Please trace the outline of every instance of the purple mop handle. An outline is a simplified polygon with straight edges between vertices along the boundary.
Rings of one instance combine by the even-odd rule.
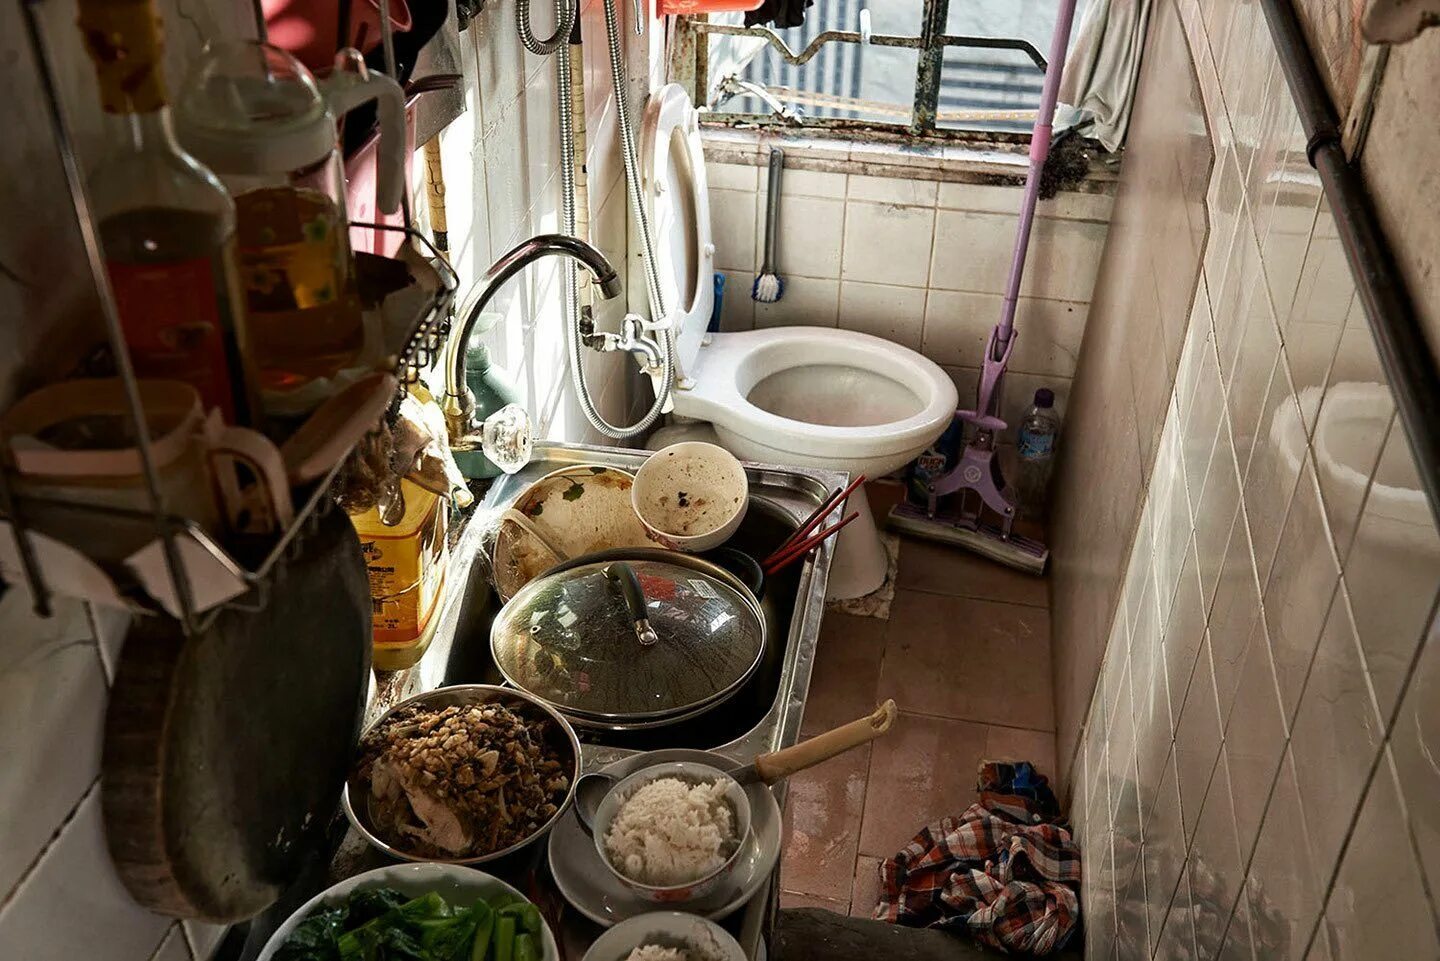
[[[1033,220],[1039,195],[1042,172],[1050,150],[1054,113],[1077,0],[1061,0],[1058,8],[1040,102],[1032,132],[1029,154],[1029,163],[1017,237],[1000,322],[996,331],[996,341],[1001,353],[1011,337]]]

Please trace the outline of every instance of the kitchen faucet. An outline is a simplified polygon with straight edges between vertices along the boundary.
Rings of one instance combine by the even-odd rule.
[[[546,256],[561,255],[573,258],[591,274],[602,298],[611,300],[622,292],[621,282],[612,265],[594,246],[577,238],[560,234],[542,234],[523,241],[497,260],[480,280],[480,293],[462,322],[451,331],[445,346],[445,394],[443,406],[451,449],[460,451],[481,449],[481,436],[477,425],[472,424],[476,401],[465,380],[465,358],[468,342],[477,319],[502,285],[531,263]]]

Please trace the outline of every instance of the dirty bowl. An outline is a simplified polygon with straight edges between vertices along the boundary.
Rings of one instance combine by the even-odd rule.
[[[679,912],[668,911],[647,913],[623,921],[601,934],[583,957],[582,961],[623,961],[638,947],[649,945],[679,949],[689,957],[706,961],[748,961],[744,951],[730,933],[714,922],[698,916]]]
[[[650,455],[635,476],[630,496],[634,511],[651,534],[667,547],[688,552],[698,552],[712,549],[727,541],[739,527],[747,511],[749,499],[748,478],[740,461],[722,447],[702,442],[683,442],[665,448]]]
[[[677,905],[703,898],[718,887],[733,869],[750,833],[752,816],[749,799],[744,789],[725,772],[706,764],[683,761],[675,761],[646,767],[620,780],[600,802],[593,816],[595,846],[601,862],[623,884],[642,898],[656,904]],[[724,862],[712,871],[685,884],[666,886],[648,885],[632,879],[613,864],[606,849],[605,840],[620,809],[638,789],[656,780],[669,777],[694,784],[719,782],[724,785],[724,797],[733,814],[734,834],[733,848]]]
[[[396,704],[365,730],[367,734],[400,710],[411,707],[442,709],[449,706],[464,707],[498,703],[527,718],[544,719],[549,722],[545,730],[546,744],[569,773],[569,787],[555,813],[533,833],[509,846],[479,855],[453,858],[428,857],[391,842],[375,824],[371,814],[369,785],[351,775],[342,794],[343,810],[354,827],[371,845],[390,857],[404,861],[465,865],[475,865],[500,859],[542,839],[564,815],[573,801],[581,770],[580,745],[573,727],[560,713],[538,699],[522,691],[493,685],[474,684],[443,687],[416,695]]]

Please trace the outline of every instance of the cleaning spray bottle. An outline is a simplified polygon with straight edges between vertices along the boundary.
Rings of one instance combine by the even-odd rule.
[[[907,476],[907,488],[910,502],[922,507],[928,504],[928,486],[955,466],[963,440],[964,424],[957,416],[937,440],[920,454],[910,466]]]

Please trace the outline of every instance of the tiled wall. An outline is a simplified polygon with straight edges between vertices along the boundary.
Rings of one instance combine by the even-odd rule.
[[[961,181],[967,162],[920,149],[899,150],[890,145],[825,141],[714,132],[707,134],[707,161],[716,262],[727,278],[721,329],[734,330],[801,324],[837,327],[872,333],[920,351],[950,372],[964,398],[973,398],[986,337],[999,318],[1022,194],[1021,187]],[[1063,415],[1090,304],[1090,296],[1110,213],[1112,182],[1101,179],[1040,204],[1017,316],[1019,336],[1011,362],[1003,416],[1016,425],[1038,386],[1052,387]],[[753,302],[750,289],[763,261],[768,153],[772,143],[787,151],[782,179],[776,268],[786,285],[782,300],[771,305]]]
[[[0,958],[30,961],[187,961],[209,957],[224,929],[161,917],[137,907],[120,883],[106,851],[100,808],[99,762],[106,694],[123,639],[123,620],[62,599],[50,621],[34,617],[23,591],[10,589],[0,599],[0,848]],[[497,255],[525,236],[558,227],[559,186],[552,61],[523,52],[515,33],[513,4],[492,4],[461,38],[468,112],[443,135],[450,237],[464,292]],[[16,384],[57,374],[43,367],[45,359],[63,356],[94,297],[82,270],[70,281],[55,284],[56,270],[71,266],[78,237],[66,216],[62,184],[14,4],[0,9],[0,72],[15,93],[19,128],[32,135],[3,139],[6,171],[25,170],[28,177],[0,177],[0,264],[0,334],[6,341],[0,368],[0,398],[11,397]],[[559,313],[558,268],[552,259],[511,284],[495,303],[509,317],[490,337],[497,358],[517,374],[532,412],[551,435],[600,443],[578,412],[565,375]],[[626,255],[627,223],[600,4],[587,0],[583,12],[587,37],[585,78],[590,130],[589,170],[593,239],[619,266]],[[87,157],[99,142],[89,65],[73,61],[73,7],[59,1],[45,6],[50,35],[72,58],[61,62],[66,101]],[[177,77],[205,34],[245,28],[217,17],[219,5],[188,1],[164,6],[171,29],[170,74]],[[624,418],[633,390],[618,357],[593,357],[590,372],[603,411],[614,421]],[[602,324],[615,324],[625,302],[613,301],[599,314]],[[544,4],[535,4],[535,30],[550,33]],[[416,210],[424,223],[424,194],[417,179]],[[646,51],[638,51],[640,84],[645,83]],[[40,224],[46,242],[19,228]]]
[[[1440,853],[1434,744],[1440,733],[1440,645],[1428,642],[1440,581],[1440,541],[1319,187],[1303,159],[1303,137],[1259,8],[1250,2],[1157,0],[1128,159],[1092,313],[1113,305],[1087,332],[1070,424],[1096,441],[1078,457],[1073,432],[1061,474],[1063,506],[1056,546],[1055,653],[1061,752],[1070,756],[1070,802],[1085,854],[1086,951],[1091,958],[1370,959],[1438,957]],[[1388,97],[1434,102],[1439,94],[1409,86],[1410,73],[1381,85],[1376,116],[1386,115]],[[1395,127],[1365,144],[1366,157],[1414,149],[1406,131]],[[1401,58],[1410,65],[1440,61],[1440,37],[1428,36]],[[1165,267],[1188,278],[1192,299],[1165,292]],[[1433,212],[1439,194],[1425,182],[1405,201]],[[1306,4],[1306,17],[1346,16],[1324,4]],[[1403,261],[1411,237],[1391,234]],[[1340,77],[1344,64],[1325,61],[1327,76]]]

